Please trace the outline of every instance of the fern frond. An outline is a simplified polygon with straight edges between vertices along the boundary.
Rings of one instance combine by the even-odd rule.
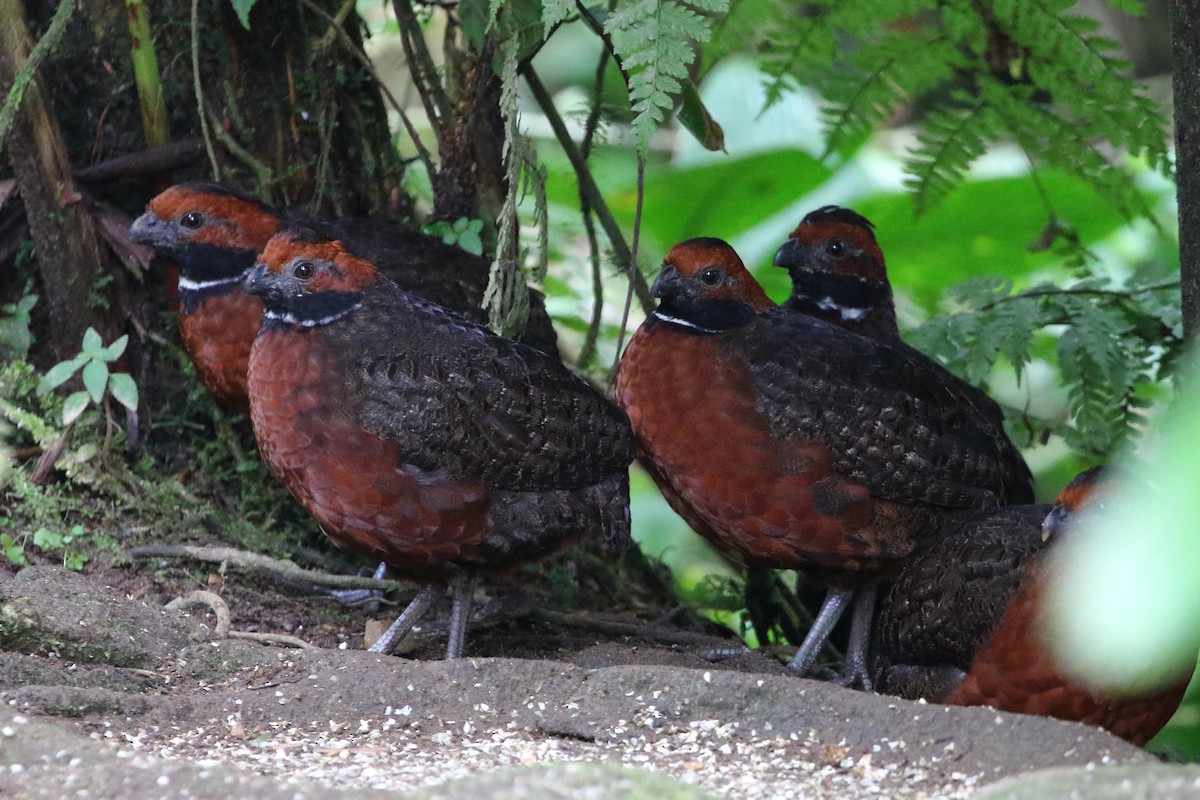
[[[542,11],[541,15],[543,26],[543,36],[548,38],[554,26],[566,20],[574,14],[576,7],[574,0],[542,0]]]
[[[512,339],[522,334],[528,316],[529,302],[528,288],[523,278],[518,256],[519,250],[518,201],[522,186],[522,174],[527,163],[536,160],[531,144],[520,132],[517,93],[520,33],[511,22],[510,6],[503,5],[498,9],[497,28],[504,36],[500,44],[501,62],[501,89],[499,106],[504,123],[504,139],[502,151],[506,169],[507,193],[497,219],[497,247],[482,305],[488,310],[489,326],[497,333]]]
[[[605,21],[604,28],[612,42],[616,55],[629,76],[629,94],[634,115],[633,126],[638,149],[645,153],[654,132],[672,108],[695,57],[695,43],[706,42],[710,37],[709,21],[699,12],[722,13],[728,8],[728,0],[694,0],[687,5],[673,0],[635,0],[619,8]]]
[[[1151,209],[1129,174],[1096,149],[1086,131],[1052,109],[1033,102],[1031,89],[1026,86],[1008,86],[994,80],[983,80],[980,87],[981,98],[1001,119],[1004,127],[1040,166],[1058,167],[1084,180],[1110,205],[1127,218],[1151,217]]]
[[[1034,84],[1047,90],[1058,105],[1064,106],[1074,124],[1083,128],[1083,137],[1104,137],[1115,145],[1145,157],[1153,168],[1169,175],[1169,159],[1158,110],[1153,102],[1139,93],[1135,84],[1129,79],[1130,63],[1112,54],[1119,48],[1117,43],[1095,34],[1099,24],[1092,19],[1069,13],[1070,0],[999,0],[991,5],[996,21],[1015,42],[1026,49],[1028,72]]]
[[[821,88],[840,99],[823,109],[828,133],[827,152],[833,152],[841,144],[885,123],[898,107],[949,79],[961,60],[961,55],[953,42],[939,31],[916,39],[907,33],[887,33],[877,41],[855,53],[844,68],[833,73],[834,79],[824,83]]]
[[[985,152],[988,142],[998,136],[995,116],[986,105],[976,101],[958,108],[940,109],[930,114],[917,134],[917,146],[904,166],[908,176],[904,184],[913,192],[914,208],[920,213],[936,205],[959,184],[971,163]],[[964,101],[969,100],[964,96],[959,97]]]

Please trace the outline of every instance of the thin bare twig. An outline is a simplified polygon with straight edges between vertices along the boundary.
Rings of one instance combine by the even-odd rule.
[[[570,135],[562,118],[558,113],[547,90],[531,67],[527,66],[523,73],[527,83],[574,169],[581,192],[586,192],[588,201],[601,224],[612,247],[617,261],[623,268],[644,311],[649,312],[653,306],[648,285],[633,259],[633,254],[591,174],[586,162]]]
[[[591,318],[576,364],[581,367],[587,366],[595,355],[601,326],[604,302],[602,262],[592,207],[585,192],[580,188],[580,211],[588,240],[592,272],[593,305]],[[584,133],[580,146],[581,155],[584,161],[588,160],[601,116],[603,80],[609,57],[608,50],[602,50],[595,69],[592,102],[584,128]]]
[[[417,87],[431,124],[438,133],[438,140],[442,140],[445,131],[443,127],[453,116],[453,107],[439,80],[436,67],[425,43],[423,33],[409,0],[393,0],[393,8],[401,34],[401,42],[410,65],[410,73]]]
[[[989,310],[1003,303],[1029,298],[1061,296],[1106,296],[1124,300],[1128,300],[1134,296],[1164,289],[1178,288],[1181,284],[1180,279],[1169,279],[1128,290],[1121,290],[1090,288],[1054,288],[1032,289],[996,299],[980,306],[976,311],[984,311]]]
[[[644,190],[645,158],[639,153],[637,163],[637,178],[636,205],[633,238],[630,259],[630,269],[637,272],[637,264],[636,260],[640,236],[640,228],[643,210]],[[609,376],[609,386],[610,392],[615,385],[617,372],[621,357],[632,304],[633,285],[631,284],[626,299],[615,351],[613,364]]]
[[[199,40],[198,7],[200,0],[193,0],[191,10],[191,52],[193,75],[193,87],[201,129],[201,133],[212,170],[214,180],[221,181],[220,169],[212,139],[212,134],[209,128],[206,113],[206,105],[200,77]]]
[[[332,29],[336,31],[343,42],[367,72],[396,112],[429,175],[433,176],[436,170],[431,154],[422,141],[414,125],[404,109],[388,88],[382,78],[375,69],[370,59],[349,35],[341,24],[311,0],[300,0],[304,6],[328,21]]]
[[[130,556],[136,558],[188,558],[209,563],[228,563],[248,569],[265,571],[299,584],[338,588],[361,588],[391,591],[402,588],[403,584],[390,580],[381,580],[369,577],[331,574],[307,570],[290,563],[259,554],[227,547],[208,547],[185,545],[145,545],[132,548],[127,551]]]

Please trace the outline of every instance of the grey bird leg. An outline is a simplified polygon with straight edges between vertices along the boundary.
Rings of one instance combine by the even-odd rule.
[[[369,649],[370,652],[386,654],[390,652],[421,618],[441,599],[447,588],[446,582],[437,582],[424,587],[413,599],[391,626]]]
[[[851,588],[829,589],[817,616],[803,642],[787,668],[803,676],[809,673],[822,647],[828,639],[833,628],[852,600],[855,590]]]
[[[463,575],[458,575],[450,579],[450,589],[452,596],[452,608],[449,626],[450,630],[446,656],[446,660],[461,658],[465,651],[466,638],[473,598],[474,582],[473,576]]]
[[[351,607],[362,605],[381,599],[384,595],[383,591],[375,589],[350,589],[338,590],[332,589],[327,592],[341,605]],[[388,578],[388,568],[386,563],[380,562],[372,576],[375,580],[382,580]]]
[[[878,589],[877,582],[859,588],[853,599],[854,605],[849,640],[844,669],[838,683],[848,687],[858,687],[868,692],[873,690],[871,678],[868,669],[867,657]]]

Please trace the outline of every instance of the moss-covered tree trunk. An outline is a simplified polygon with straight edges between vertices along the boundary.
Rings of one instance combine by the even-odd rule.
[[[71,163],[55,117],[48,106],[40,79],[35,76],[14,102],[18,103],[12,129],[4,144],[22,199],[41,274],[41,291],[49,321],[45,338],[59,357],[78,347],[84,331],[99,318],[87,301],[101,268],[101,258],[96,229],[88,212],[84,208],[72,178]],[[0,4],[0,88],[6,96],[33,48],[21,5],[14,2]]]
[[[1176,165],[1182,288],[1182,305],[1185,337],[1194,346],[1200,335],[1200,0],[1175,0],[1172,9],[1172,49],[1176,147]]]
[[[198,16],[193,27],[191,0],[168,0],[146,5],[170,133],[175,140],[201,136],[201,113],[210,121],[210,139],[220,179],[273,201],[319,213],[348,214],[404,209],[396,190],[404,169],[391,140],[381,94],[357,54],[362,45],[361,21],[344,0],[276,0],[254,4],[247,29],[239,22],[229,0],[206,0],[197,4]],[[146,145],[130,50],[131,41],[124,0],[81,3],[62,45],[45,64],[46,83],[76,168],[145,149]],[[157,187],[153,181],[110,185],[120,198],[135,208]],[[185,177],[216,177],[207,158],[185,173],[157,175],[157,184]],[[44,27],[57,0],[26,0],[32,20]],[[199,64],[199,95],[193,73],[193,48]]]

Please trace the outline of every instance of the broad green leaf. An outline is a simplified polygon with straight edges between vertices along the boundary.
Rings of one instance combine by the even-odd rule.
[[[250,30],[249,15],[257,0],[230,0],[232,6],[241,24],[246,30]]]
[[[1058,265],[1062,259],[1053,252],[1030,252],[1030,247],[1044,227],[1048,215],[1039,198],[1039,189],[1028,176],[966,182],[952,191],[939,205],[914,218],[912,201],[907,194],[879,195],[854,202],[853,208],[875,223],[877,239],[886,257],[889,277],[894,286],[910,290],[915,301],[927,310],[935,310],[946,288],[976,276],[1001,276],[1019,280],[1039,269]],[[1081,180],[1048,170],[1037,177],[1054,208],[1067,210],[1083,245],[1092,245],[1124,225],[1123,217]]]
[[[831,171],[812,156],[799,150],[778,150],[736,159],[726,159],[698,166],[684,167],[659,166],[649,169],[645,183],[645,211],[643,232],[650,240],[647,244],[661,256],[670,246],[682,240],[698,236],[711,236],[732,240],[784,209],[829,178]],[[636,202],[635,186],[628,186],[623,190],[607,194],[614,212],[624,224],[631,226]],[[783,270],[772,270],[785,276]]]
[[[103,341],[99,333],[94,328],[89,327],[84,334],[82,342],[82,354],[92,357],[98,357],[103,348]]]
[[[109,376],[108,387],[114,399],[130,410],[136,410],[139,398],[137,386],[131,376],[126,373],[115,373]]]
[[[107,366],[102,360],[91,361],[83,368],[82,375],[83,383],[93,401],[98,404],[102,401],[109,378],[109,371]]]
[[[56,549],[62,546],[63,542],[63,538],[60,533],[41,527],[33,533],[33,544],[40,549],[45,550],[52,549]]]
[[[37,295],[25,295],[16,303],[16,310],[18,314],[23,314],[27,317],[29,312],[36,304],[39,298]]]
[[[678,115],[680,123],[695,136],[702,146],[711,151],[724,151],[724,132],[705,106],[694,82],[689,80],[685,83],[681,98],[681,105]]]
[[[1126,689],[1158,683],[1175,672],[1194,668],[1200,641],[1200,583],[1195,579],[1200,557],[1200,539],[1195,534],[1195,521],[1200,510],[1200,494],[1195,491],[1195,456],[1200,446],[1200,388],[1193,379],[1183,390],[1173,411],[1155,421],[1158,442],[1145,463],[1126,453],[1121,460],[1134,480],[1125,480],[1120,474],[1102,509],[1080,521],[1084,525],[1054,551],[1055,580],[1048,583],[1046,621],[1059,663],[1073,675],[1086,678],[1089,684]]]
[[[111,362],[120,357],[125,350],[128,342],[128,333],[120,337],[101,351],[99,357],[102,361]]]
[[[18,566],[25,566],[28,562],[23,551],[23,547],[21,543],[16,541],[10,534],[4,533],[0,533],[0,551],[2,551],[6,560],[11,563]]]
[[[70,360],[60,362],[49,369],[36,388],[36,393],[40,396],[44,395],[66,382],[88,358],[82,354]]]
[[[84,391],[78,391],[68,396],[64,402],[62,416],[64,425],[69,425],[75,421],[86,409],[91,401],[88,392]]]
[[[541,0],[506,0],[509,6],[508,10],[510,23],[514,28],[518,37],[517,60],[522,61],[537,51],[545,39],[542,19],[543,7]],[[470,44],[477,50],[481,49],[485,39],[492,31],[495,13],[499,6],[491,0],[464,0],[457,5],[463,32]],[[498,61],[495,66],[499,72]]]

